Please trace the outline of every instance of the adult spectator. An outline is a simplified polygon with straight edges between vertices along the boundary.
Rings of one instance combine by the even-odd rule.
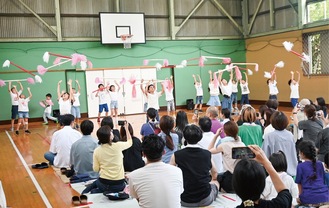
[[[211,153],[208,151],[201,148],[197,143],[201,140],[202,136],[202,130],[198,126],[194,125],[190,125],[185,127],[183,134],[188,144],[184,149],[175,152],[171,159],[170,164],[176,165],[181,169],[183,173],[184,185],[184,191],[181,195],[181,205],[184,207],[201,207],[210,205],[214,201],[215,201],[218,194],[218,189],[219,185],[217,181],[217,172],[215,167],[211,159]],[[209,173],[211,173],[211,179],[209,174]]]
[[[101,122],[101,126],[108,125],[111,129],[114,136],[113,142],[116,142],[120,140],[120,133],[118,129],[116,129],[116,126],[115,128],[113,120],[111,116],[107,116],[103,118]]]
[[[277,99],[269,99],[268,101],[267,99],[266,106],[269,108],[271,108],[275,110],[278,110],[279,102],[278,103]]]
[[[185,111],[178,111],[176,116],[176,120],[175,125],[176,125],[174,129],[176,134],[179,136],[179,144],[182,145],[183,143],[182,138],[183,140],[183,131],[185,127],[188,123],[188,120],[187,115]],[[200,105],[202,105],[201,103]]]
[[[318,160],[324,162],[324,157],[326,153],[329,153],[329,127],[326,127],[318,133],[317,138],[315,144],[316,147],[318,151],[317,152],[317,156]]]
[[[55,132],[52,137],[49,151],[44,154],[45,159],[48,160],[50,165],[54,165],[56,167],[69,167],[70,165],[70,151],[73,143],[81,139],[82,135],[80,132],[74,129],[74,116],[70,114],[66,114],[61,116],[61,120],[63,126],[65,126],[61,129]]]
[[[214,106],[211,106],[207,108],[206,112],[206,116],[210,118],[212,123],[211,129],[211,133],[212,132],[215,134],[219,128],[222,128],[223,126],[219,120],[218,118],[219,114],[218,108]],[[222,132],[221,137],[222,138],[226,137],[225,136],[224,132]]]
[[[87,174],[97,175],[93,170],[93,154],[96,147],[98,146],[96,140],[91,135],[94,129],[94,125],[92,121],[88,120],[85,120],[81,123],[80,128],[83,135],[79,140],[73,143],[71,148],[70,155],[70,164],[73,165],[75,172],[79,175],[89,173]]]
[[[327,109],[325,101],[323,97],[317,97],[315,101],[314,102],[314,103],[316,106],[317,111],[320,111],[320,109],[323,113],[324,117],[328,116],[327,115]]]
[[[162,162],[162,156],[164,152],[165,142],[162,138],[154,134],[144,137],[142,144],[142,151],[147,160],[147,162],[145,166],[134,171],[129,174],[128,173],[130,195],[137,199],[140,207],[145,208],[167,207],[174,208],[181,208],[180,200],[180,196],[183,191],[183,180],[182,171],[178,168]]]

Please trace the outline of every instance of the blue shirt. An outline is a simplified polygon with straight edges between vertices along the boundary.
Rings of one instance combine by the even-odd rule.
[[[172,149],[171,151],[166,145],[164,149],[165,150],[165,154],[162,157],[162,161],[165,163],[169,163],[171,158],[171,157],[176,150],[177,152],[179,142],[179,138],[177,134],[175,133],[171,133],[170,131],[170,135],[173,141],[174,147],[173,151]],[[162,132],[161,133],[157,135],[159,136],[165,140],[166,142],[166,134]]]

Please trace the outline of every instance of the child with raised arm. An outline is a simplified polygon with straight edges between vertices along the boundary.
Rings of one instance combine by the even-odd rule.
[[[48,125],[48,119],[58,122],[58,119],[52,116],[51,117],[52,107],[53,103],[51,99],[52,97],[53,96],[49,93],[47,94],[46,95],[46,99],[40,102],[45,109],[43,115],[44,125]]]
[[[95,96],[99,98],[99,109],[97,122],[100,122],[100,116],[104,109],[105,111],[105,116],[108,116],[108,111],[109,111],[107,103],[107,94],[110,94],[106,86],[105,88],[103,84],[99,84],[98,87],[98,91],[97,91]]]
[[[294,73],[293,71],[289,72],[291,73],[291,78],[288,82],[288,84],[290,87],[291,91],[290,95],[291,103],[293,108],[297,105],[299,97],[299,84],[300,78],[300,74],[297,70],[296,72],[298,75],[298,77],[297,82],[294,78]]]
[[[279,92],[277,86],[276,76],[275,72],[272,72],[272,74],[271,79],[269,79],[267,80],[267,84],[269,88],[269,99],[272,99],[277,100],[277,95]]]
[[[118,100],[120,88],[120,86],[117,82],[116,80],[114,81],[117,87],[117,91],[115,88],[115,85],[110,85],[109,90],[110,99],[111,99],[110,105],[111,113],[111,117],[116,119],[117,121],[118,111]],[[117,123],[117,122],[118,121],[114,122]]]
[[[27,89],[29,93],[29,97],[26,98],[24,94],[18,94],[17,90],[16,89],[16,94],[18,101],[18,116],[19,118],[16,130],[16,135],[19,135],[19,129],[21,124],[23,124],[25,128],[25,132],[26,134],[30,134],[31,133],[28,129],[28,125],[29,111],[28,103],[32,97],[32,94],[29,87]]]
[[[223,71],[219,71],[218,79],[219,83],[219,85],[221,88],[221,89],[223,96],[222,105],[222,109],[228,108],[231,113],[231,102],[232,86],[233,70],[231,70],[230,75],[230,77],[228,81],[226,79],[222,78]]]
[[[241,93],[241,98],[240,105],[243,106],[245,104],[249,104],[249,95],[250,91],[248,85],[248,77],[246,73],[244,71],[245,79],[246,80],[241,79],[240,83]]]
[[[22,86],[21,82],[16,82],[20,85],[20,89],[19,92],[14,84],[12,87],[12,82],[9,82],[8,89],[9,94],[10,94],[12,106],[11,113],[11,131],[14,131],[14,124],[16,117],[17,119],[18,113],[18,105],[17,92],[19,95],[21,94],[23,90],[23,86]]]
[[[167,103],[167,114],[170,115],[174,116],[175,114],[175,104],[173,92],[174,87],[173,76],[170,76],[170,79],[168,84],[165,88],[164,90]]]
[[[69,94],[72,93],[72,80],[67,81],[70,88],[70,92],[65,92],[61,94],[60,87],[60,83],[61,85],[62,81],[61,79],[58,83],[57,92],[60,115],[70,114],[71,112],[71,108],[72,104],[71,103],[72,96]]]
[[[203,98],[203,94],[202,81],[199,74],[198,76],[197,74],[199,82],[198,80],[197,82],[196,76],[193,73],[194,84],[196,91],[196,100],[195,104],[194,109],[198,109],[198,104],[199,106],[199,111],[202,112]]]
[[[148,106],[148,110],[150,108],[154,108],[156,111],[156,120],[159,121],[159,112],[158,114],[159,107],[159,98],[164,92],[164,88],[165,88],[161,82],[162,86],[162,90],[159,92],[156,91],[155,85],[151,84],[148,84],[147,86],[147,90],[144,90],[144,86],[143,85],[144,79],[141,80],[141,84],[140,86],[141,90],[145,95],[147,99]],[[148,121],[148,116],[147,118],[147,123]]]
[[[72,88],[73,100],[73,102],[71,110],[72,115],[75,117],[75,128],[77,129],[79,128],[81,115],[80,108],[80,101],[79,99],[81,88],[78,80],[74,80],[76,81],[76,85],[78,89],[77,91],[75,88]]]
[[[210,95],[210,98],[208,102],[207,101],[207,105],[211,106],[215,106],[216,107],[221,106],[221,103],[219,99],[219,94],[220,94],[219,90],[219,86],[215,87],[214,79],[213,78],[212,71],[209,70],[208,72],[210,76],[210,80],[208,86],[209,91]]]

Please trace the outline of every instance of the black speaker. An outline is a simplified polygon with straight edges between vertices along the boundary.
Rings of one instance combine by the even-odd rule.
[[[194,104],[193,99],[188,99],[187,98],[186,103],[187,110],[193,110],[194,106]]]

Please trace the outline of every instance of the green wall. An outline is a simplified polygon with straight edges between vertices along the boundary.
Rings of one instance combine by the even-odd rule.
[[[245,62],[245,44],[244,40],[197,40],[193,41],[149,41],[145,44],[140,44],[132,45],[132,49],[123,49],[123,45],[103,45],[98,42],[54,42],[20,43],[0,43],[0,63],[9,60],[29,70],[36,70],[37,65],[50,66],[54,58],[52,56],[48,64],[43,62],[42,57],[45,51],[69,56],[74,53],[84,54],[93,64],[93,68],[119,67],[134,66],[141,66],[144,59],[168,59],[170,65],[180,64],[181,61],[202,56],[228,56],[235,62]],[[22,82],[25,88],[24,93],[27,93],[26,87],[30,85],[33,97],[30,103],[30,117],[33,118],[41,117],[44,109],[38,105],[39,101],[44,99],[45,94],[49,92],[53,95],[54,109],[58,109],[58,104],[55,102],[57,97],[56,87],[59,80],[63,80],[65,84],[68,79],[78,79],[81,85],[81,112],[86,114],[87,110],[86,82],[95,80],[89,80],[85,76],[84,72],[74,70],[70,62],[54,68],[42,76],[43,83],[32,85]],[[176,105],[185,105],[186,99],[194,99],[195,97],[192,74],[200,74],[203,82],[204,94],[204,103],[209,99],[207,87],[209,80],[208,70],[215,71],[220,68],[224,68],[224,65],[211,65],[219,62],[218,60],[210,59],[204,63],[210,65],[202,67],[197,66],[198,60],[190,61],[187,63],[196,65],[183,68],[165,68],[157,72],[157,79],[164,79],[172,74],[175,78],[175,83]],[[9,120],[11,105],[7,86],[0,87],[0,96],[1,100],[0,105],[0,121]],[[28,74],[22,72],[12,65],[8,68],[2,68],[0,71],[0,80],[6,80],[27,78]],[[164,96],[160,97],[160,105],[165,106],[166,104]],[[148,65],[155,65],[156,62],[152,62]],[[225,72],[224,77],[229,75]],[[62,90],[64,90],[64,84],[62,85]]]

